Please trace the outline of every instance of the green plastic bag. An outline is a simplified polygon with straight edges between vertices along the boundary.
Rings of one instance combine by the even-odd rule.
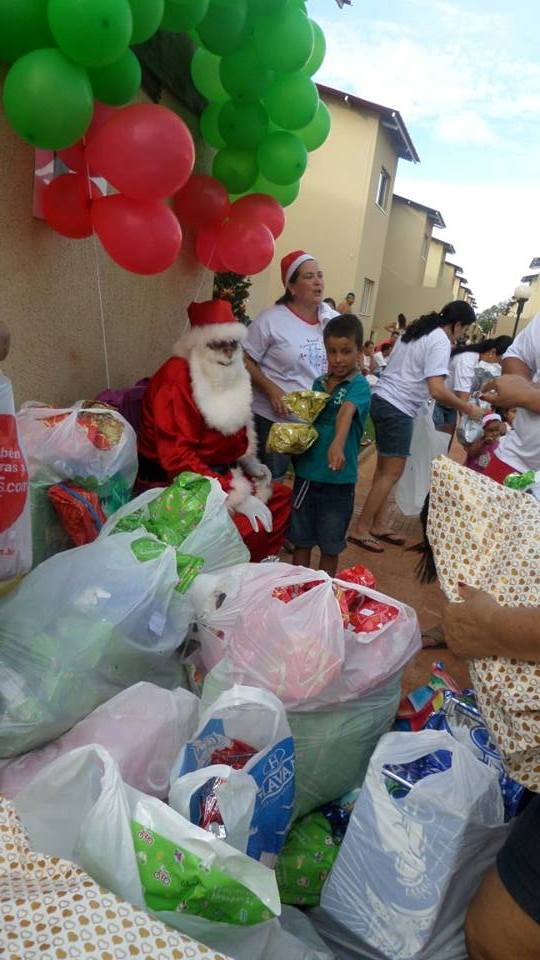
[[[276,865],[276,877],[282,903],[305,906],[318,906],[323,885],[337,857],[340,844],[334,837],[329,820],[322,813],[314,812],[293,825]]]
[[[179,582],[175,589],[180,593],[185,593],[191,585],[203,566],[204,559],[180,553],[176,550],[176,564]],[[160,556],[166,549],[168,545],[161,541],[148,537],[141,537],[132,543],[131,548],[134,554],[140,562],[146,562]]]
[[[251,890],[227,873],[206,863],[193,853],[136,822],[131,820],[131,828],[141,882],[146,905],[154,912],[173,911],[201,917],[210,921],[247,926],[271,919],[272,913]]]
[[[208,478],[189,472],[184,472],[176,477],[171,485],[165,489],[158,497],[148,504],[147,510],[141,510],[120,519],[115,528],[115,532],[130,531],[142,526],[165,543],[177,547],[181,545],[187,537],[202,520],[211,486]]]

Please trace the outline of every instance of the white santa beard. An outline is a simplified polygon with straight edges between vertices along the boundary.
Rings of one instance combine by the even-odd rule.
[[[251,423],[252,388],[249,376],[244,365],[242,353],[240,349],[229,365],[224,366],[219,363],[215,352],[206,347],[192,349],[189,358],[189,365],[194,399],[207,425],[226,435],[232,435]]]

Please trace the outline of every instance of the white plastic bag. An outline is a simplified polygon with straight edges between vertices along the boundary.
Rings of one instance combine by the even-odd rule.
[[[253,804],[253,790],[237,777],[235,785],[239,791],[243,816],[228,803],[226,790],[224,813],[243,852],[269,866],[273,865],[285,841],[292,820],[295,785],[294,745],[282,703],[269,691],[249,687],[235,686],[222,694],[203,714],[196,734],[182,749],[172,771],[170,804],[177,809],[177,800],[185,811],[187,795],[193,794],[193,780],[188,783],[187,794],[182,786],[183,776],[208,768],[204,783],[216,776],[213,754],[217,751],[227,751],[237,740],[256,751],[239,771],[250,778],[256,785],[256,797]],[[200,792],[191,796],[192,814],[198,821]],[[228,793],[230,797],[233,788],[231,783]]]
[[[0,768],[0,793],[9,798],[13,797],[41,771],[59,757],[78,747],[90,744],[97,744],[107,749],[119,767],[120,773],[125,782],[149,794],[165,799],[169,788],[170,770],[180,748],[194,732],[198,723],[199,701],[194,695],[181,688],[170,691],[143,681],[121,692],[99,707],[60,738],[42,748],[11,760]]]
[[[0,373],[0,583],[20,577],[32,568],[31,506],[30,501],[28,472],[24,449],[21,444],[16,420],[12,387],[9,379]]]
[[[158,799],[146,796],[122,782],[117,765],[106,751],[95,745],[72,751],[41,772],[16,799],[15,805],[34,849],[77,862],[98,882],[126,900],[153,913],[162,921],[238,960],[262,960],[267,943],[277,924],[265,922],[280,913],[280,901],[274,874],[262,864],[236,851],[227,844],[195,826]]]
[[[202,520],[183,542],[181,546],[182,553],[204,559],[203,570],[207,573],[238,564],[244,564],[249,558],[249,552],[229,514],[225,505],[226,495],[218,481],[208,477],[211,487],[207,500]],[[160,495],[165,488],[160,487],[146,491],[118,510],[110,517],[100,532],[100,539],[110,535],[119,520],[139,510],[147,511],[148,505]]]
[[[130,489],[134,484],[138,466],[136,435],[132,427],[117,410],[101,406],[85,407],[81,400],[71,407],[55,409],[38,402],[30,402],[23,405],[17,415],[17,423],[27,452],[31,479],[38,476],[49,479],[52,484],[60,480],[80,478],[85,479],[93,478],[99,483],[120,474]],[[93,418],[107,418],[102,434],[97,437]]]
[[[463,960],[466,956],[463,929],[466,908],[508,833],[497,773],[476,759],[468,748],[456,742],[447,732],[424,731],[417,733],[391,733],[383,737],[373,755],[364,785],[358,797],[342,847],[321,896],[321,912],[340,926],[336,943],[346,941],[343,956],[393,960]],[[451,767],[418,780],[401,800],[390,795],[383,770],[387,765],[411,763],[440,749],[451,755]]]
[[[282,563],[264,565],[248,565],[224,572],[221,577],[200,577],[189,592],[197,615],[199,649],[192,658],[205,674],[223,660],[229,683],[246,683],[273,690],[291,711],[308,711],[356,700],[359,695],[374,690],[396,675],[421,647],[420,631],[415,610],[402,603],[361,585],[329,578],[325,573]],[[335,587],[395,608],[397,617],[371,633],[358,633],[344,626]],[[316,584],[305,593],[286,601],[273,594],[305,585]]]
[[[59,736],[112,695],[144,678],[170,688],[180,684],[175,651],[184,639],[192,615],[188,598],[174,593],[178,581],[174,548],[165,546],[162,553],[145,562],[139,561],[132,548],[140,534],[122,534],[56,555],[31,572],[13,593],[0,601],[0,757],[13,756],[42,745]]]
[[[426,405],[415,418],[411,444],[410,455],[407,459],[404,471],[395,489],[395,498],[400,511],[407,516],[416,516],[420,514],[431,484],[431,470],[432,462],[435,458],[448,452],[450,436],[436,429],[433,420],[433,414],[431,405]]]

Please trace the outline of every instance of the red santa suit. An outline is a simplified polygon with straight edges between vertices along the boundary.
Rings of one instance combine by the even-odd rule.
[[[151,379],[143,399],[138,439],[141,485],[169,483],[181,471],[190,471],[217,479],[228,496],[226,503],[254,563],[278,552],[284,540],[289,520],[291,492],[287,486],[271,482],[268,472],[255,456],[251,412],[252,390],[239,345],[247,333],[245,327],[234,318],[230,304],[224,300],[190,305],[191,332],[175,347],[175,355],[168,359]],[[267,504],[272,516],[272,530],[269,534],[260,524],[255,532],[250,520],[240,512],[250,495]],[[229,355],[210,348],[208,343],[229,344]]]

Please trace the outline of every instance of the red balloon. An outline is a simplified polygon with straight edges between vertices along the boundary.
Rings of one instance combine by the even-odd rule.
[[[270,230],[263,224],[230,219],[220,230],[217,251],[227,270],[243,275],[251,275],[262,271],[271,261],[274,255],[274,239]]]
[[[186,183],[193,169],[195,154],[192,137],[186,125],[177,115],[167,108],[153,104],[132,104],[116,111],[99,131],[91,137],[87,150],[87,154],[91,172],[103,176],[118,190],[131,198],[143,200],[159,200],[174,194]]]
[[[182,234],[179,222],[170,208],[160,201],[138,201],[120,194],[99,198],[92,204],[92,217],[95,231],[104,247],[113,260],[125,269],[134,273],[148,275],[165,271],[176,259],[182,246]]]
[[[283,208],[276,199],[266,194],[251,194],[238,199],[233,203],[229,215],[231,219],[253,223],[263,223],[270,231],[276,240],[283,231],[285,224],[285,216]]]
[[[66,173],[57,177],[48,184],[43,193],[43,212],[48,224],[58,233],[64,236],[76,239],[88,237],[93,231],[91,208],[93,199],[102,195],[98,187],[83,174]]]
[[[70,169],[79,173],[88,173],[88,163],[86,155],[86,147],[92,138],[117,111],[116,108],[104,104],[95,100],[92,120],[84,137],[72,146],[58,152],[58,154],[63,161]]]
[[[212,223],[221,223],[229,213],[231,206],[226,189],[221,182],[209,175],[193,175],[174,198],[174,207],[180,221],[197,229]]]
[[[220,233],[222,228],[219,224],[211,224],[200,229],[197,234],[195,244],[195,250],[197,258],[201,264],[215,272],[224,272],[226,268],[217,251]]]

